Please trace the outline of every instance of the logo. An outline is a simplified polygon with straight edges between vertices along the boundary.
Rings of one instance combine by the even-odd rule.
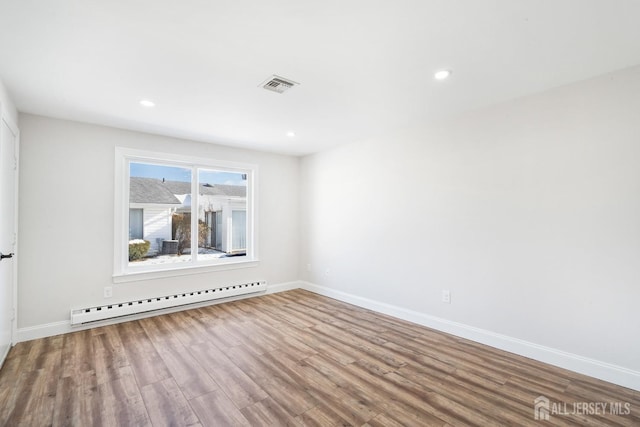
[[[534,420],[548,421],[551,415],[556,416],[569,416],[576,415],[589,416],[609,414],[615,416],[625,416],[631,414],[631,404],[628,402],[617,401],[603,402],[567,402],[557,401],[552,402],[545,396],[541,395],[534,400]]]
[[[549,399],[544,396],[538,396],[534,401],[534,420],[549,420],[549,403],[550,403]]]

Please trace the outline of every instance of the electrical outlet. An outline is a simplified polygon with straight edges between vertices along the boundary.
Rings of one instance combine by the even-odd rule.
[[[328,268],[326,268],[324,272],[325,277],[326,276],[329,276],[330,274],[330,269]]]
[[[442,302],[445,303],[450,304],[451,302],[451,295],[449,290],[442,290]]]
[[[104,287],[104,298],[111,298],[113,295],[113,290],[111,286],[106,286],[108,287]]]
[[[311,264],[307,264],[307,265],[306,267],[308,272],[311,272]]]

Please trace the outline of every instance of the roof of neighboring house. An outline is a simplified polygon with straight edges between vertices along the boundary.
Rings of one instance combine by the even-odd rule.
[[[200,184],[200,194],[203,195],[237,197],[246,197],[246,186],[215,184]],[[163,184],[170,190],[172,194],[191,194],[191,183],[179,181],[165,181]]]
[[[172,204],[182,204],[174,195],[191,194],[191,183],[178,181],[164,181],[154,178],[130,177],[130,195],[129,199],[130,203]],[[246,197],[246,186],[214,184],[200,184],[200,195],[234,197]]]
[[[165,186],[161,180],[153,178],[130,177],[129,203],[172,204],[181,205],[181,203],[169,189]]]

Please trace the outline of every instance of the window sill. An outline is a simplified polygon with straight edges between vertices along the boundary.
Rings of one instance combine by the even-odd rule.
[[[214,265],[196,266],[178,267],[152,271],[140,271],[138,272],[132,271],[122,274],[113,274],[113,283],[122,283],[156,279],[205,273],[219,271],[231,270],[257,267],[259,263],[258,259],[237,261]]]

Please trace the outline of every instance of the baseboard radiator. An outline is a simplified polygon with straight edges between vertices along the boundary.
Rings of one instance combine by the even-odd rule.
[[[98,321],[174,307],[186,305],[213,300],[260,292],[267,290],[267,285],[265,281],[259,281],[237,285],[233,285],[189,292],[181,293],[165,296],[141,299],[130,301],[99,306],[71,310],[71,325],[80,325]]]

